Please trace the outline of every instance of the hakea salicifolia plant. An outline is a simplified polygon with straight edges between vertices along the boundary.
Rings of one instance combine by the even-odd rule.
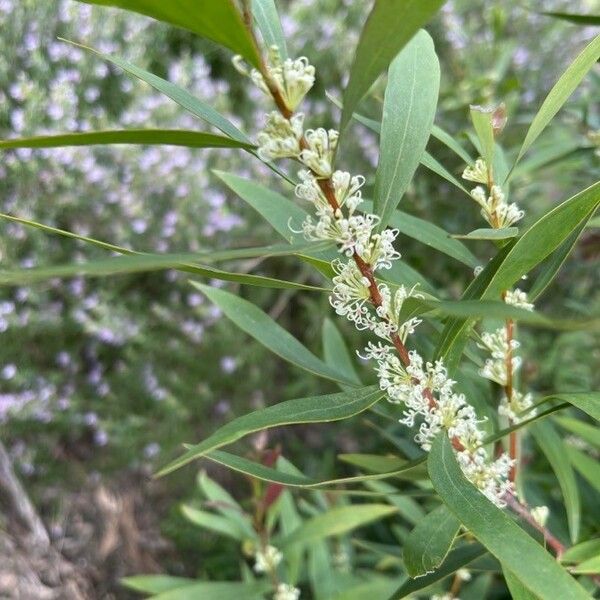
[[[523,420],[521,414],[532,406],[532,394],[523,394],[514,387],[515,374],[521,364],[521,357],[515,354],[520,345],[514,338],[514,330],[512,320],[507,320],[506,324],[492,332],[483,332],[478,346],[490,354],[480,372],[481,376],[495,382],[503,388],[504,394],[499,404],[498,411],[500,415],[506,417],[511,424],[517,424]],[[463,173],[463,178],[487,186],[487,193],[483,186],[478,186],[471,191],[471,195],[482,207],[481,214],[493,229],[499,229],[511,226],[524,216],[524,212],[514,203],[508,203],[501,188],[494,183],[493,171],[482,158],[478,158],[472,167],[467,167]],[[526,293],[518,289],[506,290],[502,296],[505,303],[520,308],[532,311],[535,307],[529,301]],[[526,416],[530,417],[536,415],[534,410],[530,410]]]
[[[379,216],[367,213],[357,214],[364,177],[333,169],[333,164],[339,133],[331,129],[303,130],[304,114],[294,112],[315,82],[315,70],[305,58],[282,60],[277,48],[273,46],[261,71],[248,69],[239,57],[234,58],[234,65],[275,101],[278,110],[267,115],[265,127],[258,136],[259,155],[264,161],[288,157],[299,161],[304,167],[298,174],[300,181],[295,190],[297,197],[313,205],[315,215],[305,220],[301,228],[307,240],[334,241],[345,258],[334,260],[335,274],[330,302],[337,314],[344,316],[360,330],[369,330],[383,341],[369,342],[363,356],[376,362],[380,386],[390,402],[403,405],[402,423],[411,426],[418,424],[419,431],[414,440],[428,452],[432,441],[441,430],[446,430],[465,475],[496,505],[503,506],[505,494],[513,488],[508,476],[513,462],[505,453],[492,461],[483,447],[484,434],[474,409],[463,394],[457,393],[442,361],[428,363],[415,351],[406,349],[407,339],[421,322],[417,319],[402,320],[401,311],[406,298],[418,295],[414,288],[409,290],[402,286],[393,291],[388,285],[375,279],[375,273],[391,267],[400,257],[393,244],[398,234],[396,229],[381,229]],[[489,211],[504,215],[503,198],[498,195],[489,202]]]

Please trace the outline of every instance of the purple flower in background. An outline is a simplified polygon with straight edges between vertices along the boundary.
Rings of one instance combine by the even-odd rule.
[[[230,356],[226,356],[221,358],[220,365],[222,371],[227,374],[231,374],[236,370],[237,366],[237,362],[235,358]]]

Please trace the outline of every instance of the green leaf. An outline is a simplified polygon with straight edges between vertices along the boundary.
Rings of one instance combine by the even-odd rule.
[[[240,13],[235,6],[233,0],[180,0],[169,2],[158,0],[79,0],[91,4],[116,7],[139,13],[187,30],[220,44],[243,56],[256,67],[260,67],[260,56],[253,40],[243,21]]]
[[[324,290],[316,287],[259,275],[235,273],[193,263],[200,259],[209,262],[215,259],[215,255],[173,254],[136,254],[133,256],[119,257],[79,263],[71,263],[63,265],[6,271],[0,270],[0,286],[16,286],[27,285],[54,278],[67,278],[76,276],[99,277],[151,272],[169,269],[175,269],[180,271],[220,280],[236,282],[241,284],[278,289]]]
[[[219,582],[196,582],[186,587],[178,588],[165,592],[153,597],[153,600],[239,600],[242,598],[245,600],[264,600],[264,594],[272,589],[272,584],[267,581],[260,581],[248,583],[223,581],[225,582]]]
[[[200,510],[186,505],[181,505],[181,511],[185,518],[194,524],[222,535],[227,536],[240,541],[244,540],[244,532],[240,530],[236,523],[224,517],[221,517],[210,512]]]
[[[355,505],[335,507],[322,514],[317,515],[307,520],[290,534],[280,541],[280,547],[285,549],[295,544],[309,544],[331,536],[344,534],[352,530],[365,525],[374,521],[379,521],[397,512],[397,508],[382,504],[359,504]]]
[[[541,14],[573,23],[580,25],[588,26],[600,26],[600,15],[595,15],[577,14],[561,12],[543,12],[539,14]]]
[[[493,119],[495,108],[486,108],[479,106],[470,106],[470,116],[480,145],[482,157],[488,166],[494,164],[494,153],[495,145],[494,138]]]
[[[190,93],[183,89],[120,58],[101,53],[92,48],[71,42],[67,42],[89,51],[93,52],[105,60],[115,65],[148,84],[174,101],[195,116],[209,123],[233,139],[243,143],[251,144],[250,139],[229,121],[209,105],[200,100]],[[211,4],[213,0],[204,0]]]
[[[581,516],[581,502],[574,472],[564,448],[563,441],[550,422],[545,421],[533,424],[529,429],[536,442],[546,457],[556,476],[564,499],[571,541],[575,543],[579,536]]]
[[[578,86],[588,72],[600,58],[600,34],[592,40],[576,58],[562,75],[549,93],[535,117],[527,133],[516,160],[515,165],[527,151]]]
[[[551,255],[551,256],[542,263],[540,271],[531,288],[528,294],[531,300],[535,300],[541,295],[554,279],[573,249],[586,225],[586,221],[582,221],[573,231]]]
[[[361,99],[402,48],[406,45],[422,26],[424,26],[443,4],[445,0],[376,0],[360,36],[351,70],[348,84],[343,97],[344,107],[339,131],[344,130]]]
[[[545,599],[558,598],[589,600],[590,596],[553,558],[550,554],[513,521],[505,512],[494,505],[464,477],[447,435],[443,432],[434,440],[428,459],[428,466],[432,484],[444,502],[470,532],[497,558],[510,570],[527,589]]]
[[[410,315],[414,316],[432,311],[433,317],[444,316],[503,319],[512,319],[528,325],[551,329],[564,330],[578,330],[595,331],[600,330],[600,318],[574,320],[563,318],[550,318],[537,312],[510,305],[500,301],[484,300],[440,301],[428,299],[411,298],[406,305],[411,307]]]
[[[422,165],[451,183],[466,194],[470,196],[469,192],[458,179],[451,174],[439,161],[426,151],[424,151],[420,161]]]
[[[344,339],[335,324],[329,318],[325,318],[323,325],[322,334],[324,357],[326,363],[345,375],[348,379],[352,381],[357,385],[361,385],[361,381],[356,372],[352,358],[345,343]]]
[[[420,577],[432,572],[442,564],[446,558],[460,529],[460,522],[443,504],[426,515],[411,532],[406,539],[403,552],[404,563],[410,578]]]
[[[575,563],[587,560],[600,554],[600,538],[597,539],[589,540],[576,545],[566,550],[561,557],[561,562]]]
[[[600,555],[598,555],[581,563],[572,569],[572,572],[578,574],[596,574],[600,573]]]
[[[509,227],[507,228],[495,229],[485,228],[477,229],[467,234],[461,235],[454,235],[451,237],[458,239],[481,240],[503,240],[513,238],[517,236],[519,231],[517,227]]]
[[[547,398],[550,399],[554,398],[571,404],[580,410],[586,413],[597,421],[600,421],[600,392],[575,392],[573,393],[561,393],[553,394]]]
[[[566,417],[555,418],[555,421],[562,427],[573,433],[588,443],[593,445],[600,449],[600,427],[589,424],[580,420]]]
[[[239,456],[219,450],[214,450],[204,455],[205,458],[238,472],[261,480],[292,487],[305,488],[320,488],[331,487],[344,484],[381,480],[395,477],[410,478],[423,464],[423,460],[409,461],[390,461],[389,469],[366,475],[351,476],[340,478],[319,480],[308,477],[301,473],[290,472],[272,468]]]
[[[308,212],[284,196],[256,182],[228,173],[220,171],[213,172],[235,193],[255,210],[290,244],[304,239],[302,233],[293,233],[292,229],[301,232],[303,220],[308,216]]]
[[[503,290],[509,289],[533,268],[547,257],[569,237],[575,228],[588,221],[600,203],[600,181],[567,200],[542,217],[513,242],[502,249],[465,291],[463,299],[498,299]],[[450,319],[440,337],[437,352],[438,358],[444,359],[449,369],[454,369],[458,363],[473,321],[461,319]]]
[[[288,53],[285,38],[277,10],[274,0],[252,0],[252,12],[256,21],[266,47],[277,46],[283,59],[288,58]]]
[[[565,446],[567,453],[571,462],[578,472],[587,480],[590,485],[598,491],[600,491],[600,464],[597,460],[570,446]]]
[[[397,587],[398,583],[397,579],[378,578],[369,578],[364,582],[343,591],[336,595],[333,600],[363,600],[366,598],[378,599],[388,597],[391,592]]]
[[[503,566],[503,572],[504,578],[513,600],[539,600],[539,597],[528,590],[512,572]]]
[[[383,230],[387,225],[392,213],[407,189],[425,150],[435,115],[439,90],[440,70],[432,39],[426,31],[419,31],[390,65],[384,101],[381,131],[380,154],[375,182],[374,197],[374,211],[381,219],[378,227]]]
[[[433,572],[414,579],[407,578],[404,582],[389,598],[389,600],[399,600],[426,588],[452,574],[456,572],[458,569],[467,567],[472,562],[486,554],[486,550],[479,544],[474,543],[472,544],[465,544],[457,548],[449,554],[441,566]]]
[[[106,144],[173,145],[177,146],[214,148],[223,147],[253,148],[250,143],[218,135],[202,132],[179,130],[157,129],[131,129],[129,130],[114,130],[72,133],[15,139],[0,140],[0,149],[21,148],[46,148],[70,146],[82,146]]]
[[[170,576],[166,575],[136,575],[138,576],[125,577],[120,580],[123,585],[133,590],[144,593],[151,594],[157,594],[188,586],[195,583],[194,579]]]
[[[342,373],[328,365],[311,352],[285,329],[259,308],[250,302],[222,289],[214,288],[195,282],[191,282],[193,286],[204,293],[210,301],[217,305],[229,319],[233,321],[237,326],[274,353],[285,360],[321,377],[354,386],[354,382]]]
[[[257,539],[258,535],[251,522],[251,516],[246,514],[242,508],[230,494],[221,486],[215,481],[209,477],[205,471],[201,471],[198,475],[197,480],[198,487],[202,493],[214,508],[229,521],[234,523],[243,534],[243,536],[251,540]]]
[[[395,456],[390,456],[374,454],[356,453],[347,453],[345,454],[339,454],[338,458],[344,462],[372,472],[381,473],[401,468],[407,462]]]
[[[200,443],[191,447],[187,452],[160,471],[158,477],[171,472],[211,451],[232,443],[251,433],[278,426],[306,423],[328,422],[346,419],[366,410],[382,397],[382,392],[372,387],[334,394],[290,400],[271,406],[237,418],[229,422]]]
[[[476,267],[480,262],[466,246],[461,242],[450,237],[449,233],[440,227],[428,221],[401,211],[397,210],[392,212],[388,225],[398,229],[401,233],[453,258],[472,268]],[[372,212],[373,203],[366,199],[358,208],[368,212]]]
[[[473,159],[466,151],[458,141],[448,133],[438,126],[434,124],[430,134],[444,144],[462,159],[467,165],[471,165],[474,163]]]

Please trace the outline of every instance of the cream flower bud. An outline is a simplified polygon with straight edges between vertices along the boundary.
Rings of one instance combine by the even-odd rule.
[[[300,597],[300,590],[289,584],[283,583],[279,583],[276,590],[272,600],[298,600]]]
[[[531,311],[535,310],[534,309],[534,305],[528,301],[528,297],[526,293],[521,290],[517,288],[516,289],[507,291],[504,298],[505,303],[511,305]]]
[[[544,505],[538,506],[531,509],[531,515],[537,524],[544,528],[550,513],[550,511],[548,507]]]
[[[271,545],[267,545],[267,546],[257,551],[255,555],[255,562],[254,569],[256,573],[272,572],[280,563],[283,557],[282,553],[275,547]]]
[[[478,183],[487,184],[488,180],[488,169],[486,163],[482,158],[478,158],[473,166],[466,167],[462,174],[462,178]]]
[[[329,178],[332,174],[332,165],[339,136],[338,132],[332,129],[326,130],[322,128],[314,130],[307,130],[305,134],[305,139],[307,148],[301,151],[300,155],[300,159],[317,177],[324,178]]]
[[[292,116],[289,120],[285,118],[277,112],[273,111],[267,115],[267,121],[265,127],[258,135],[258,143],[259,145],[258,154],[261,159],[266,161],[278,158],[297,157],[300,152],[300,140],[303,134],[303,124],[304,116],[301,112]]]

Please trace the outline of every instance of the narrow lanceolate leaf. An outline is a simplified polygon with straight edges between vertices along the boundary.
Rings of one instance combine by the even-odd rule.
[[[554,279],[572,251],[582,232],[592,220],[581,222],[573,231],[551,255],[542,264],[538,275],[528,293],[531,300],[534,301],[542,294]]]
[[[586,25],[595,26],[600,26],[600,15],[567,13],[561,12],[542,12],[543,15],[567,21],[576,24],[586,26]]]
[[[466,194],[470,196],[469,192],[458,179],[451,174],[439,161],[426,151],[425,151],[421,158],[421,164],[433,172],[445,179]]]
[[[527,133],[516,160],[515,165],[527,151],[575,90],[587,73],[595,64],[600,57],[600,34],[590,42],[571,64],[559,79],[549,93],[535,117]]]
[[[388,600],[398,600],[412,595],[424,589],[456,572],[459,569],[467,567],[471,563],[485,555],[487,551],[484,547],[476,543],[471,543],[460,546],[449,554],[441,566],[433,572],[414,579],[407,578],[397,590],[390,596]]]
[[[592,425],[579,419],[564,417],[558,417],[554,419],[560,426],[569,431],[588,443],[600,449],[600,427],[597,425]]]
[[[236,147],[241,148],[253,148],[250,143],[218,135],[208,133],[180,130],[156,129],[131,129],[129,130],[118,130],[96,131],[32,137],[27,138],[0,140],[0,149],[21,148],[46,148],[70,146],[79,146],[117,144],[157,145],[170,145],[201,148]]]
[[[243,531],[239,528],[235,522],[223,517],[217,515],[211,512],[201,510],[185,505],[181,505],[181,511],[184,517],[190,522],[203,528],[214,532],[218,534],[230,537],[239,541],[243,541],[245,535]]]
[[[572,234],[573,230],[589,220],[600,204],[600,181],[567,200],[542,217],[512,243],[503,248],[466,290],[462,299],[487,299],[494,300],[500,297],[502,291],[510,288],[532,269],[540,263],[564,242]],[[438,357],[446,359],[451,356],[450,366],[456,366],[465,345],[473,320],[450,319],[443,332],[438,345]]]
[[[189,448],[187,452],[159,472],[158,476],[164,475],[206,454],[211,451],[234,442],[249,434],[266,429],[286,425],[309,423],[328,422],[346,419],[366,410],[382,397],[382,392],[372,387],[335,394],[291,400],[274,405],[237,418],[229,422],[202,442]]]
[[[334,479],[316,479],[308,477],[301,473],[284,471],[263,465],[240,456],[219,450],[214,450],[204,455],[205,458],[238,472],[260,480],[292,487],[305,488],[333,488],[342,484],[348,484],[388,479],[394,477],[408,478],[412,479],[412,475],[421,471],[425,460],[405,461],[397,460],[386,470],[366,475],[351,476]]]
[[[289,535],[279,542],[281,548],[286,548],[295,544],[310,544],[334,535],[341,535],[359,527],[363,526],[374,521],[378,521],[397,512],[397,508],[383,504],[360,504],[360,505],[336,507],[314,517],[306,521]]]
[[[431,38],[427,32],[420,30],[417,34],[394,60],[390,66],[384,101],[381,131],[380,156],[376,175],[374,195],[374,211],[381,219],[378,228],[385,228],[394,210],[407,189],[424,152],[434,120],[438,96],[440,75],[439,64]]]
[[[387,68],[390,63],[421,27],[425,25],[443,4],[445,0],[376,0],[372,10],[361,33],[343,100],[344,106],[341,120],[340,131],[343,131],[350,120],[359,102],[382,72]]]
[[[396,209],[392,213],[388,224],[392,227],[397,228],[401,233],[453,258],[472,268],[476,267],[480,262],[462,242],[452,238],[448,232],[440,227],[428,221]],[[359,206],[359,210],[373,212],[373,202],[366,200]]]
[[[204,255],[185,254],[177,255],[144,254],[136,253],[132,256],[118,257],[85,262],[26,269],[22,269],[6,271],[0,270],[0,286],[13,286],[28,285],[55,278],[68,278],[76,276],[89,277],[110,277],[118,275],[146,273],[171,269],[223,281],[230,281],[245,285],[278,289],[297,289],[314,290],[323,289],[297,283],[259,275],[231,272],[195,263],[204,258],[209,263],[216,257],[208,253]]]
[[[528,590],[544,599],[559,598],[568,598],[572,600],[590,600],[588,594],[547,551],[513,521],[506,512],[495,506],[465,478],[457,461],[449,439],[446,434],[440,434],[434,441],[428,459],[428,467],[432,484],[444,502],[462,523]]]
[[[190,600],[194,599],[209,600],[239,600],[242,598],[245,600],[264,600],[264,594],[272,589],[272,583],[263,580],[249,583],[224,581],[220,582],[209,581],[203,582],[197,582],[185,587],[181,587],[153,596],[153,600]]]
[[[241,14],[236,7],[233,0],[181,0],[173,1],[151,0],[79,0],[91,4],[116,7],[136,12],[187,30],[220,44],[243,56],[257,68],[260,64],[260,59],[258,51],[249,32],[245,26]]]
[[[342,335],[334,323],[327,317],[323,324],[322,334],[324,358],[326,363],[330,365],[351,380],[357,385],[361,385],[360,379],[356,372],[352,358]]]
[[[482,156],[487,165],[494,165],[494,130],[493,126],[494,108],[485,108],[478,106],[470,106],[470,114],[480,147]]]
[[[268,47],[277,46],[281,55],[284,59],[288,57],[287,47],[276,5],[274,0],[252,0],[252,12],[266,46]]]
[[[538,596],[534,594],[524,586],[521,582],[510,570],[503,566],[503,572],[504,578],[513,600],[540,600]]]
[[[450,149],[468,165],[473,165],[473,159],[457,140],[451,135],[440,127],[434,124],[431,131],[432,137],[436,138]]]
[[[441,565],[446,558],[460,529],[460,522],[448,508],[442,504],[424,517],[411,532],[405,541],[403,555],[405,566],[409,575],[413,578],[422,576],[433,571]]]
[[[597,459],[593,458],[582,452],[570,446],[566,446],[567,453],[571,462],[576,469],[582,476],[595,490],[600,492],[600,464]]]
[[[158,594],[179,588],[183,588],[195,583],[194,579],[164,575],[137,575],[121,579],[121,583],[125,586],[136,591],[149,594]]]
[[[286,330],[259,308],[250,302],[224,290],[192,282],[194,286],[204,293],[208,298],[222,310],[225,315],[244,331],[275,354],[288,361],[316,375],[339,382],[355,386],[356,384],[342,373],[327,364],[311,352]]]
[[[600,392],[578,392],[574,393],[558,393],[548,397],[549,399],[553,398],[567,402],[586,413],[597,421],[600,421]]]
[[[510,227],[506,228],[496,229],[484,228],[478,229],[463,235],[453,235],[452,237],[457,239],[480,240],[503,240],[513,238],[517,236],[519,231],[517,227]]]
[[[581,563],[572,569],[572,572],[578,574],[600,574],[600,555],[598,555]]]
[[[251,143],[247,136],[213,108],[182,88],[167,81],[118,57],[107,55],[85,46],[69,42],[86,50],[93,52],[105,60],[115,65],[148,84],[174,101],[195,116],[209,123],[231,138],[244,143]]]
[[[564,499],[571,541],[576,544],[579,534],[581,515],[581,503],[577,484],[574,472],[564,448],[564,443],[552,425],[547,421],[534,423],[528,430],[532,435],[546,457],[556,476]]]
[[[584,561],[594,557],[600,555],[600,538],[598,539],[594,539],[583,542],[566,550],[565,552],[561,557],[561,562],[572,563],[576,563]]]

